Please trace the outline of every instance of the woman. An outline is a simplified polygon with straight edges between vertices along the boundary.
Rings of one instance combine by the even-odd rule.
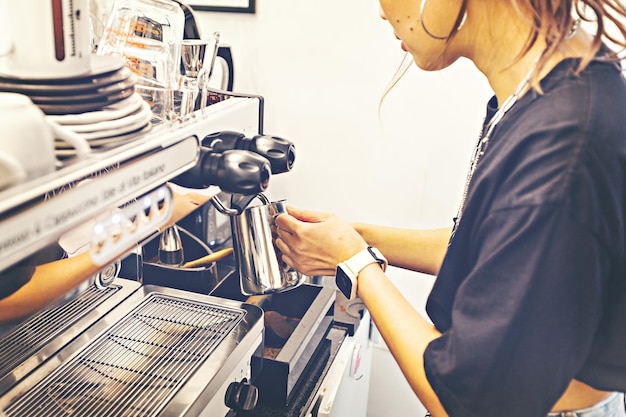
[[[622,394],[626,389],[626,235],[626,85],[615,54],[602,43],[607,40],[622,47],[626,46],[626,11],[620,0],[380,0],[382,18],[388,20],[401,44],[422,70],[441,70],[462,56],[470,59],[487,78],[495,94],[488,104],[484,129],[470,167],[463,201],[450,229],[419,231],[345,222],[333,215],[294,208],[276,218],[278,233],[277,244],[287,264],[309,275],[337,275],[340,286],[349,292],[351,278],[381,334],[415,393],[433,416],[537,416],[578,411],[585,416],[625,416]],[[418,314],[386,277],[381,252],[391,265],[437,275],[426,309],[434,326]],[[597,19],[597,25],[578,24]]]

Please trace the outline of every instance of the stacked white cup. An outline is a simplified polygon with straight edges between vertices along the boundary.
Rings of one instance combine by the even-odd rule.
[[[0,0],[0,74],[11,77],[27,79],[52,79],[69,77],[89,73],[90,67],[89,0],[57,0],[45,2],[38,0]]]
[[[0,76],[28,83],[51,79],[64,79],[88,74],[91,69],[91,59],[89,25],[89,0],[54,0],[43,3],[39,0],[0,0]],[[90,152],[89,142],[80,136],[47,119],[44,113],[26,95],[2,91],[0,95],[0,124],[2,128],[0,135],[0,190],[23,181],[34,179],[54,171],[59,164],[55,156],[55,139],[61,139],[77,149],[77,156]]]
[[[77,155],[83,156],[91,151],[88,141],[81,136],[64,128],[47,118],[40,108],[33,103],[28,96],[16,93],[2,92],[0,96],[0,125],[2,129],[0,136],[0,190],[23,181],[37,178],[54,171],[59,163],[55,155],[55,139],[61,139],[77,149]]]

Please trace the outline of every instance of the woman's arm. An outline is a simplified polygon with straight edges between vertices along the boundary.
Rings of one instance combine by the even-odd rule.
[[[412,265],[417,270],[438,270],[449,236],[444,230],[428,232],[406,232],[399,229],[360,225],[354,227],[331,214],[299,209],[288,205],[288,214],[282,214],[276,218],[278,237],[276,243],[286,263],[307,275],[334,275],[336,265],[351,257],[369,244],[377,247],[396,264]],[[423,317],[412,306],[383,272],[376,263],[367,266],[358,274],[357,292],[366,305],[380,333],[387,344],[412,388],[433,416],[446,416],[446,413],[426,377],[423,359],[424,353],[429,343],[440,336],[439,332]],[[429,252],[424,254],[414,253],[422,250]],[[391,239],[395,242],[388,242],[384,239]],[[412,244],[416,246],[409,249]]]
[[[431,341],[439,337],[441,333],[437,330],[418,313],[383,272],[377,264],[370,264],[359,273],[357,286],[358,294],[365,304],[377,328],[390,350],[411,387],[430,414],[436,417],[443,417],[448,415],[426,377],[423,358],[426,348]]]
[[[13,321],[33,313],[64,295],[98,272],[103,267],[93,264],[88,251],[76,256],[36,266],[34,272],[29,281],[12,294],[0,300],[0,324]],[[174,193],[174,201],[173,213],[168,225],[173,224],[187,215],[201,205],[209,201],[210,197],[198,193],[180,194]],[[3,279],[11,279],[9,270]]]
[[[414,271],[437,275],[446,252],[452,228],[446,228],[427,230],[412,230],[390,227],[359,223],[353,223],[352,225],[368,244],[377,248],[381,251],[392,265]]]
[[[31,314],[47,305],[79,285],[88,278],[98,272],[102,268],[93,264],[88,251],[79,255],[36,266],[34,272],[29,281],[12,294],[0,300],[0,324],[13,321]],[[4,275],[1,279],[12,279],[10,270]]]

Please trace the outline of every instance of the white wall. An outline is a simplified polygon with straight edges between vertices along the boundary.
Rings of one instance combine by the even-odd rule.
[[[378,3],[374,0],[257,0],[256,15],[198,12],[203,33],[220,30],[223,42],[232,46],[236,67],[235,91],[264,95],[266,100],[265,133],[284,137],[296,143],[297,157],[292,173],[273,176],[268,190],[271,198],[287,198],[292,204],[313,209],[333,211],[347,219],[410,227],[449,225],[459,200],[472,148],[477,138],[485,103],[491,93],[481,75],[466,62],[459,62],[444,72],[426,73],[413,67],[389,95],[379,112],[379,102],[404,54],[389,25],[378,17]],[[420,415],[422,409],[384,346],[375,350],[368,416],[375,417],[393,415]],[[433,279],[393,268],[389,274],[418,309],[422,309]]]

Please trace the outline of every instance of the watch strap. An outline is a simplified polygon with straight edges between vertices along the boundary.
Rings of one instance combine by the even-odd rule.
[[[384,272],[388,262],[378,249],[372,247],[368,247],[359,252],[349,259],[338,264],[335,278],[338,289],[342,292],[347,299],[351,300],[356,297],[357,287],[357,277],[361,270],[372,263],[378,263]]]
[[[353,276],[357,276],[361,270],[367,266],[372,263],[378,263],[383,271],[386,271],[387,261],[386,259],[379,250],[373,247],[369,246],[365,249],[364,249],[353,256],[349,259],[342,263],[355,275]]]

